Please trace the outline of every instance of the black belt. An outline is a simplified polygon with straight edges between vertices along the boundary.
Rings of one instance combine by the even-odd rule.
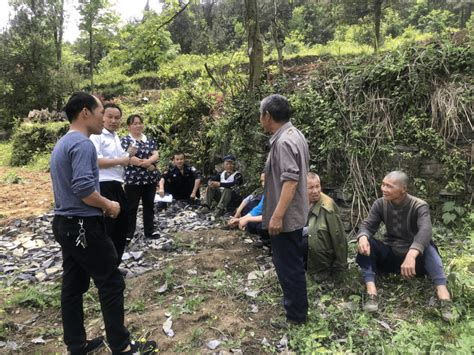
[[[101,221],[105,218],[102,216],[71,216],[59,215],[55,215],[54,218],[70,221],[74,221],[82,219],[87,221],[87,220],[91,221],[96,220]]]

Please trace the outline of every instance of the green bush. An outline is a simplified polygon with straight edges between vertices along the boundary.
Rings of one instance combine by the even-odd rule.
[[[12,137],[12,152],[10,165],[15,166],[20,166],[28,164],[34,156],[40,153],[51,151],[58,139],[67,132],[69,126],[68,122],[53,122],[44,124],[40,123],[23,123],[16,128]]]

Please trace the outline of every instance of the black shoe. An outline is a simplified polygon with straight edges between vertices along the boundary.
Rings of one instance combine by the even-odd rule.
[[[157,348],[157,343],[154,341],[149,341],[139,342],[131,341],[130,344],[130,350],[124,352],[118,351],[113,351],[112,354],[115,355],[130,355],[141,354],[146,355],[154,353]]]
[[[270,323],[273,328],[277,329],[286,330],[291,326],[297,327],[305,324],[307,322],[305,321],[296,321],[289,319],[275,319],[277,320],[272,320]]]
[[[74,355],[85,355],[90,354],[96,352],[101,349],[105,346],[104,342],[104,338],[102,335],[91,340],[86,341],[86,345],[80,350],[70,351],[69,354]]]
[[[148,239],[159,239],[161,237],[159,232],[157,231],[156,231],[151,234],[149,234],[145,235],[145,238]]]

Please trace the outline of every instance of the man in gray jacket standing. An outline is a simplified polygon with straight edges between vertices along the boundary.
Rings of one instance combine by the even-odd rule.
[[[270,140],[270,151],[265,166],[265,179],[263,215],[263,228],[268,230],[271,241],[273,261],[283,293],[283,302],[286,312],[286,322],[275,322],[271,324],[277,327],[286,327],[290,324],[298,325],[306,322],[308,306],[306,280],[304,267],[303,242],[302,230],[305,225],[309,210],[306,178],[309,166],[309,150],[305,137],[290,121],[290,106],[288,100],[283,96],[274,94],[262,99],[260,106],[260,122],[264,130],[273,134]]]

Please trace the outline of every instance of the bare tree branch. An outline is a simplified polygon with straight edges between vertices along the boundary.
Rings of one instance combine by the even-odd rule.
[[[176,13],[169,19],[162,24],[157,28],[157,31],[165,26],[174,20],[174,18],[175,18],[184,11],[185,11],[188,6],[191,3],[189,2],[188,2]]]

